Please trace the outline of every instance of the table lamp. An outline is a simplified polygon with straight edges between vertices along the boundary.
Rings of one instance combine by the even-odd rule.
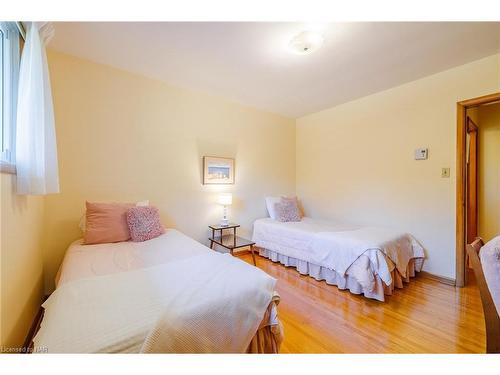
[[[220,223],[221,226],[228,226],[229,222],[227,218],[227,206],[231,205],[232,203],[232,196],[231,192],[226,194],[220,194],[217,202],[222,205],[223,205],[224,209],[223,218]]]

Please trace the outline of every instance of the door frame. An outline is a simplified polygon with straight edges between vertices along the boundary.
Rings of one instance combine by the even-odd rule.
[[[466,233],[466,212],[465,208],[466,202],[466,143],[467,119],[466,110],[472,108],[482,105],[500,101],[500,92],[458,102],[457,103],[457,131],[456,176],[456,286],[461,287],[465,286],[466,263],[465,259]]]

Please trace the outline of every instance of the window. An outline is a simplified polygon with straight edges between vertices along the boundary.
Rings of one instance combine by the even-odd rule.
[[[17,91],[19,67],[19,32],[17,26],[14,22],[0,22],[0,61],[1,65],[0,78],[0,142],[1,151],[0,162],[3,164],[14,164],[15,130]]]

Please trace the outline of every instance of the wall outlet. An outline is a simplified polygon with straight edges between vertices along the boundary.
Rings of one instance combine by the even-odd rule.
[[[450,168],[442,168],[441,177],[444,178],[449,178],[450,176]]]
[[[428,149],[426,148],[419,148],[415,150],[415,160],[426,160],[428,157]]]

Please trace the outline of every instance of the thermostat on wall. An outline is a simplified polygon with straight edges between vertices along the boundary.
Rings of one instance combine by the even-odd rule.
[[[420,148],[415,150],[415,160],[426,160],[428,157],[428,149],[426,148]]]

